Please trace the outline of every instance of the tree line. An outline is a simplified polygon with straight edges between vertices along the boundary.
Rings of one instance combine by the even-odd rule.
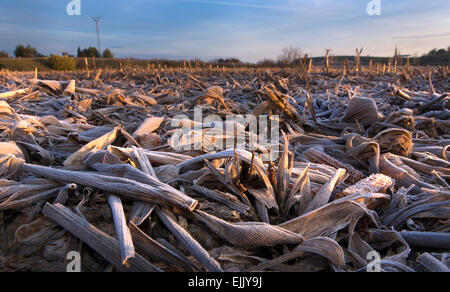
[[[112,52],[108,49],[105,49],[101,56],[100,53],[97,48],[94,47],[90,47],[86,49],[82,49],[79,47],[78,46],[77,53],[77,57],[92,57],[101,58],[99,57],[108,58],[114,58],[114,56]]]
[[[32,58],[45,57],[45,55],[39,53],[37,49],[29,45],[25,46],[22,43],[16,46],[14,53],[15,58]],[[90,47],[86,49],[82,49],[79,47],[77,51],[77,57],[94,57],[101,58],[99,57],[108,58],[114,58],[114,55],[110,49],[105,49],[102,54],[94,47]],[[0,50],[0,58],[9,58],[11,57],[6,51]]]
[[[256,65],[265,67],[278,66],[295,66],[303,56],[302,49],[295,47],[288,47],[283,49],[281,53],[276,60],[268,59],[263,59],[256,63]],[[450,65],[450,45],[445,49],[433,49],[420,57],[411,57],[411,64],[424,66],[429,65],[441,65],[446,66]],[[110,49],[105,49],[101,54],[97,48],[92,46],[84,49],[78,47],[76,57],[114,58],[114,55]],[[16,58],[28,58],[45,57],[37,49],[29,45],[25,46],[19,43],[14,50],[14,54]],[[225,66],[250,65],[243,62],[236,58],[231,58],[225,59],[221,58],[206,63]],[[6,52],[0,50],[0,58],[10,58],[11,56]],[[363,57],[367,59],[372,57]],[[339,56],[334,57],[339,59]]]
[[[450,46],[448,46],[447,49],[435,49],[431,50],[428,54],[423,55],[420,59],[420,64],[427,65],[449,65],[450,63]]]
[[[271,59],[263,59],[257,62],[257,66],[268,67],[273,67],[278,66],[282,67],[287,66],[295,66],[299,64],[300,59],[304,57],[304,55],[301,49],[296,47],[288,47],[283,49],[280,55],[275,60]],[[410,57],[410,64],[423,66],[430,65],[435,65],[450,66],[450,46],[448,46],[447,49],[433,49],[427,53],[419,57]],[[369,63],[370,60],[384,62],[386,62],[391,58],[387,57],[381,57],[361,56],[361,60],[364,60],[364,63]],[[339,63],[343,62],[345,59],[349,59],[354,58],[351,56],[333,56],[329,59],[333,59]],[[325,57],[313,57],[314,61],[318,60],[323,60]],[[331,51],[327,49],[328,53]]]

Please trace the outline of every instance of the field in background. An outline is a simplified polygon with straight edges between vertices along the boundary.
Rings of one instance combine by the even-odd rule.
[[[120,59],[116,58],[112,59],[96,58],[76,58],[77,69],[81,70],[104,69],[123,69],[132,67],[135,68],[152,69],[169,68],[185,68],[191,70],[201,68],[234,68],[247,67],[251,68],[260,67],[276,67],[280,64],[272,63],[261,63],[257,64],[225,62],[220,63],[216,62],[206,62],[194,60],[187,61],[181,60],[174,60],[154,59],[150,60],[134,59]],[[12,58],[0,58],[0,69],[6,69],[12,71],[33,71],[37,68],[40,71],[52,71],[48,57],[42,57],[40,58],[26,58],[22,59]],[[328,60],[324,57],[314,57],[309,59],[313,68],[322,67],[328,62],[328,67],[335,70],[347,66],[355,66],[356,60],[356,56],[330,56]],[[389,72],[388,67],[395,67],[395,58],[385,57],[375,57],[359,56],[359,65],[370,67],[375,70],[379,65],[381,71],[384,66],[386,71]],[[409,60],[401,58],[397,60],[397,66],[411,65],[412,66],[422,66],[427,64],[421,64],[420,60],[416,58],[412,58]],[[297,67],[301,65],[298,60],[291,65],[285,65],[282,67]],[[449,66],[450,64],[441,64],[444,68]]]
[[[48,57],[43,57],[41,58],[28,58],[20,59],[8,58],[0,59],[0,69],[7,69],[13,71],[34,71],[36,67],[40,71],[50,71],[52,70],[48,61]],[[145,67],[152,63],[155,64],[155,61],[150,62],[145,60],[123,59],[96,59],[88,58],[88,64],[94,69],[94,63],[96,68],[100,68],[105,69],[109,68],[112,69],[119,69],[123,66],[130,66]],[[84,58],[77,58],[77,67],[81,69],[86,67]],[[171,61],[162,61],[159,63],[170,65]]]

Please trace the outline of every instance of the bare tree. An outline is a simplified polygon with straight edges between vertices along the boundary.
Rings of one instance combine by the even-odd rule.
[[[300,48],[289,46],[291,47],[284,48],[278,58],[278,61],[283,64],[287,65],[291,64],[295,61],[300,59],[303,56],[302,51]]]

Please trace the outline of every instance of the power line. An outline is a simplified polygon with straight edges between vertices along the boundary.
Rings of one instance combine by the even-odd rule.
[[[102,17],[93,17],[91,18],[95,21],[96,25],[97,35],[97,40],[98,50],[100,55],[102,54],[100,42],[99,24],[99,22],[101,18]]]

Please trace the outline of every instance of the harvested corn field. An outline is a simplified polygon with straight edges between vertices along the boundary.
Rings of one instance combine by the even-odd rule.
[[[357,70],[308,68],[306,58],[299,68],[245,68],[131,69],[38,74],[1,72],[0,80],[0,271],[67,271],[69,253],[81,255],[81,271],[236,272],[265,271],[448,271],[450,243],[450,148],[450,105],[448,68],[423,68],[403,67],[389,73],[363,68]]]

